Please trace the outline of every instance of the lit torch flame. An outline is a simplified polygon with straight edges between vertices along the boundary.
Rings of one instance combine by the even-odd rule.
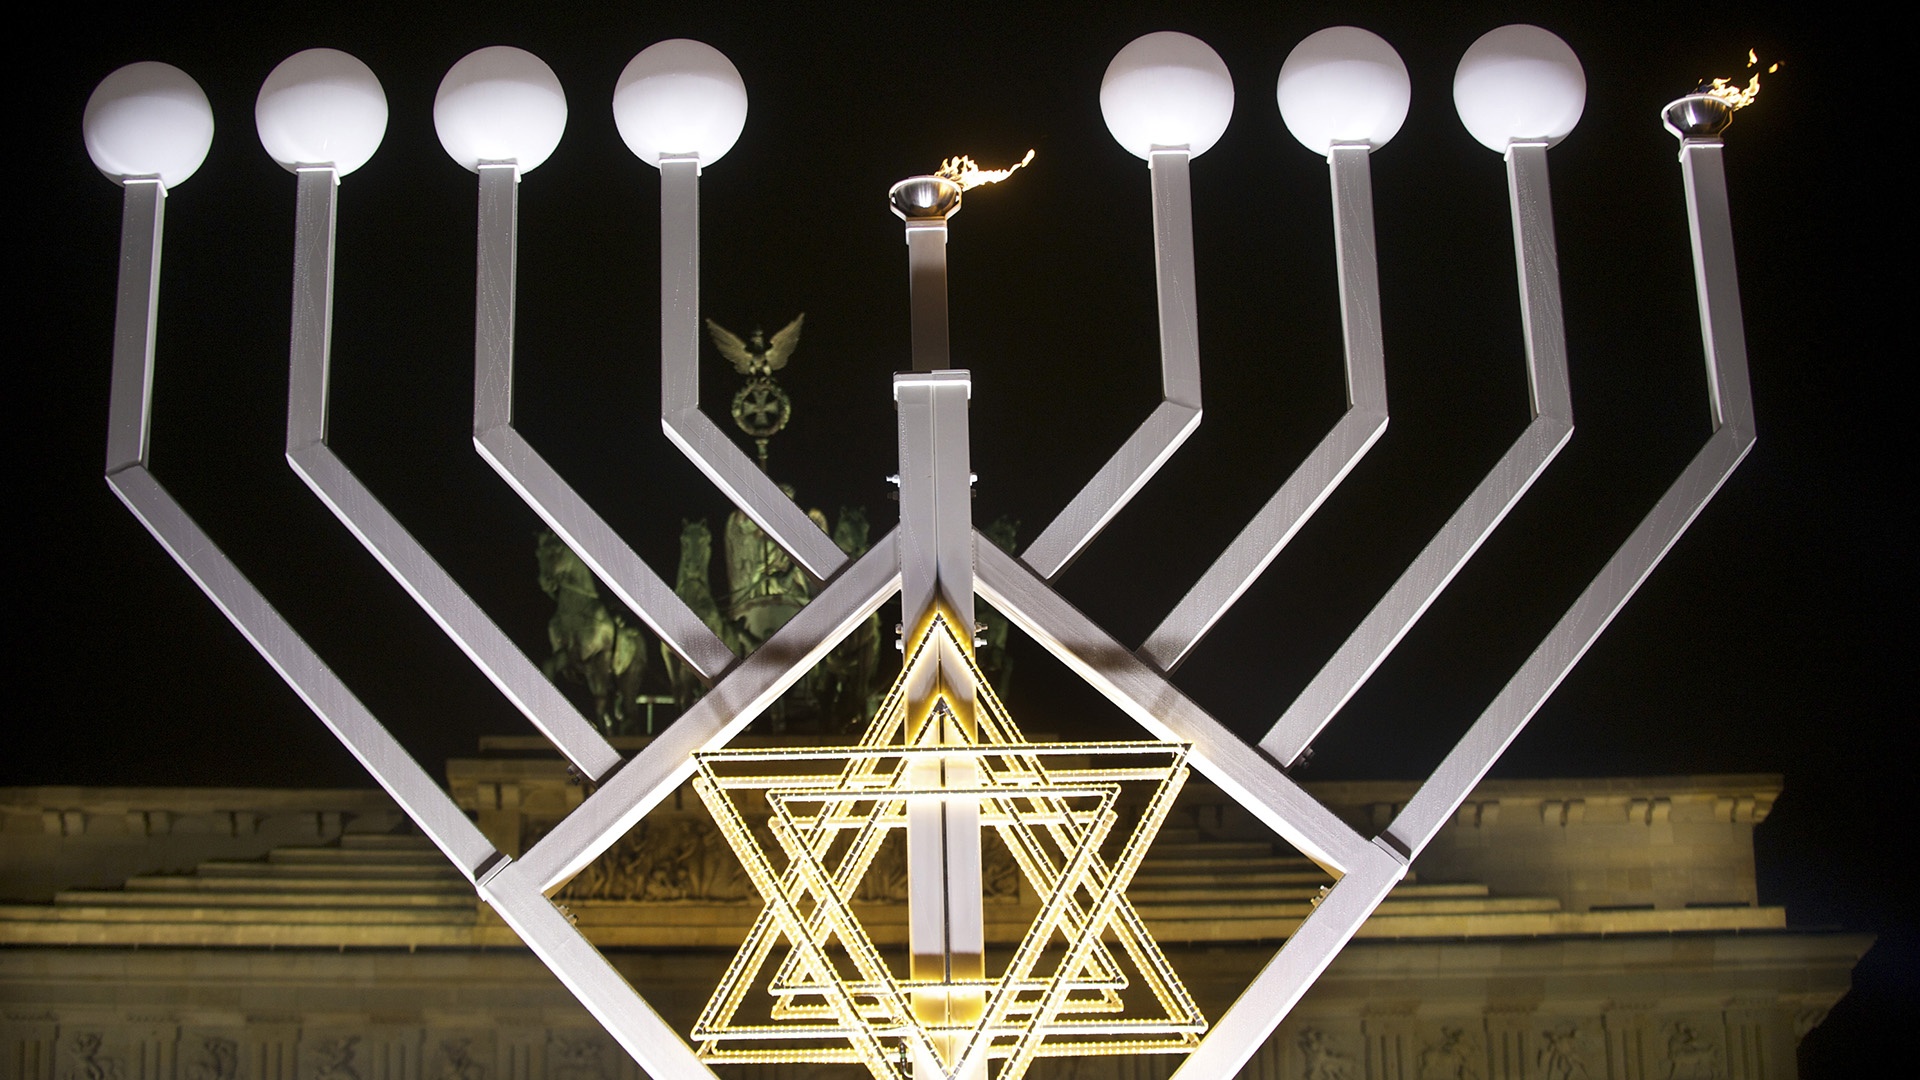
[[[1738,86],[1733,78],[1721,77],[1702,81],[1696,91],[1721,101],[1736,110],[1751,104],[1757,99],[1761,84],[1760,73],[1754,72],[1745,87]],[[1756,51],[1749,49],[1747,67],[1753,70],[1759,63]],[[1778,72],[1782,65],[1776,61],[1765,69],[1767,74]]]
[[[982,169],[971,157],[963,155],[945,159],[935,175],[952,181],[958,185],[963,192],[979,186],[1001,182],[1033,160],[1036,152],[1030,148],[1020,161],[1006,169],[990,170]]]

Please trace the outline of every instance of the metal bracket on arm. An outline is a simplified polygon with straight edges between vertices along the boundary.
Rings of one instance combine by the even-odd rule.
[[[1385,835],[1412,857],[1424,849],[1673,545],[1749,451],[1756,437],[1721,141],[1717,138],[1684,138],[1680,158],[1686,197],[1714,432],[1704,446],[1390,825]]]
[[[1385,431],[1388,419],[1383,346],[1368,144],[1337,144],[1330,149],[1329,161],[1349,409],[1145,641],[1138,653],[1163,671],[1172,672],[1219,619],[1258,578]]]
[[[289,397],[286,458],[292,468],[475,664],[554,745],[590,779],[599,780],[621,762],[617,752],[481,609],[327,446],[335,207],[337,174],[329,167],[299,170]]]
[[[661,331],[662,423],[667,436],[732,502],[818,581],[830,579],[848,559],[830,537],[700,410],[698,355],[699,316],[698,159],[668,156],[661,160]]]
[[[1190,179],[1190,156],[1186,148],[1156,148],[1150,157],[1159,315],[1163,401],[1019,557],[1046,580],[1058,575],[1158,471],[1200,423],[1202,417]]]
[[[512,403],[517,246],[517,169],[504,165],[483,165],[479,170],[474,437],[476,450],[571,549],[640,618],[708,682],[716,678],[737,660],[733,653],[693,611],[567,483],[512,426]]]
[[[155,332],[165,189],[156,179],[126,181],[105,477],[112,490],[199,587],[417,825],[469,880],[477,880],[505,861],[462,810],[415,761],[147,469],[154,366]]]
[[[1263,738],[1259,745],[1278,761],[1292,764],[1390,653],[1565,445],[1573,431],[1567,371],[1565,339],[1544,142],[1509,144],[1506,159],[1533,420]]]

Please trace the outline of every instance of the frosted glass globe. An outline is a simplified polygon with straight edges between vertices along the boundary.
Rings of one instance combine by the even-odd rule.
[[[716,162],[734,146],[743,130],[749,104],[741,74],[722,52],[699,41],[674,38],[651,45],[630,60],[617,81],[612,106],[618,132],[631,151],[647,164],[658,167],[662,154],[696,154],[702,166]]]
[[[1325,155],[1333,143],[1366,143],[1375,149],[1387,143],[1403,125],[1410,105],[1410,80],[1406,66],[1395,49],[1377,34],[1356,27],[1342,26],[1320,30],[1304,39],[1290,52],[1280,71],[1276,94],[1283,120],[1294,137],[1310,150]]]
[[[256,129],[267,154],[284,167],[331,164],[342,177],[364,165],[379,147],[388,123],[388,103],[377,77],[363,62],[342,51],[319,47],[296,53],[275,67],[261,87],[255,110]]]
[[[472,52],[456,63],[442,80],[434,103],[434,125],[441,143],[454,161],[475,172],[481,162],[514,162],[522,174],[542,164],[556,148],[565,129],[567,114],[566,97],[552,69],[532,53],[509,46],[493,46]]]
[[[1234,91],[1231,76],[1218,54],[1201,40],[1182,33],[1163,31],[1139,37],[1119,51],[1105,72],[1100,93],[1101,110],[1111,133],[1124,149],[1145,159],[1153,147],[1185,146],[1195,158],[1215,144],[1226,129],[1233,113]]]
[[[1516,24],[1495,29],[1482,36],[1463,54],[1454,79],[1454,99],[1459,116],[1473,138],[1502,154],[1513,140],[1544,140],[1555,144],[1574,129],[1584,109],[1586,82],[1583,69],[1572,49],[1559,37],[1534,25]]]
[[[83,115],[83,139],[89,156],[103,174],[119,183],[130,177],[158,176],[169,189],[188,179],[204,161],[210,147],[214,126],[212,110],[204,92],[190,76],[174,66],[157,62],[139,62],[117,69],[100,82],[89,99]]]

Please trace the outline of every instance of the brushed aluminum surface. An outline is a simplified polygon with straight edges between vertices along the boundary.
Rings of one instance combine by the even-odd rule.
[[[332,168],[303,168],[298,175],[286,459],[293,470],[487,677],[583,774],[597,781],[621,762],[618,753],[489,617],[326,444],[337,179]]]
[[[558,888],[614,843],[694,773],[693,752],[722,748],[900,588],[897,532],[890,532],[834,579],[771,638],[718,681],[709,692],[606,781],[521,857],[520,863],[543,892]]]
[[[704,679],[711,681],[735,663],[735,655],[671,588],[514,428],[512,406],[518,230],[518,174],[512,166],[483,166],[479,169],[475,358],[474,444],[477,451],[616,596]]]
[[[417,763],[147,469],[155,351],[158,288],[165,191],[157,181],[134,180],[124,184],[121,258],[116,307],[115,346],[110,383],[108,481],[111,490],[197,585],[426,835],[470,881],[488,871],[503,859],[446,792]]]
[[[1393,821],[1384,835],[1412,858],[1428,844],[1706,505],[1749,451],[1755,438],[1745,341],[1721,144],[1716,140],[1685,139],[1680,159],[1685,192],[1714,433],[1684,470]]]
[[[976,579],[980,594],[1012,622],[1117,705],[1155,739],[1192,743],[1191,765],[1234,798],[1297,850],[1337,874],[1367,860],[1370,843],[1314,800],[1279,769],[1048,586],[1036,573],[986,539],[976,535]]]
[[[1564,332],[1544,142],[1511,144],[1506,159],[1531,405],[1533,420],[1260,741],[1261,748],[1283,763],[1295,764],[1310,743],[1383,662],[1560,451],[1573,433]]]
[[[1407,872],[1407,864],[1392,850],[1377,846],[1321,898],[1310,915],[1247,986],[1229,1009],[1214,1022],[1205,1040],[1173,1073],[1171,1080],[1208,1080],[1235,1076],[1260,1048]]]
[[[668,158],[661,161],[661,317],[662,423],[667,436],[729,499],[813,577],[821,582],[833,576],[848,559],[828,535],[699,409],[699,239],[698,160],[693,158]]]
[[[1349,410],[1226,548],[1140,647],[1140,657],[1171,673],[1270,564],[1384,433],[1388,420],[1379,291],[1368,146],[1335,145],[1328,156]]]
[[[481,895],[500,917],[631,1057],[645,1074],[664,1080],[719,1080],[675,1029],[661,1017],[552,902],[534,887],[533,880],[518,863],[510,863],[480,885]]]
[[[1059,574],[1126,505],[1197,428],[1202,418],[1192,221],[1189,153],[1183,149],[1156,149],[1150,156],[1163,401],[1021,554],[1022,561],[1047,580]]]

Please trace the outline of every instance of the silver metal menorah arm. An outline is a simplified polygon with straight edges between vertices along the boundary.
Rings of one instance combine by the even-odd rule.
[[[1566,444],[1572,432],[1563,320],[1548,181],[1547,142],[1512,142],[1505,153],[1533,418],[1528,426],[1262,739],[1260,746],[1281,763],[1294,763],[1323,728],[1368,679]]]
[[[481,896],[599,1023],[631,1055],[645,1076],[678,1080],[717,1079],[678,1032],[643,999],[612,964],[537,887],[535,880],[519,863],[511,863],[480,884]]]
[[[515,328],[518,170],[510,164],[483,165],[479,170],[479,210],[477,256],[474,440],[475,449],[617,597],[709,682],[730,667],[737,657],[713,632],[511,425]]]
[[[693,752],[722,748],[900,589],[898,532],[890,532],[837,576],[772,637],[714,684],[713,688],[525,853],[519,862],[543,892],[558,888],[626,833],[694,772]]]
[[[1047,585],[1031,569],[976,532],[976,584],[981,595],[1012,622],[1122,709],[1154,738],[1193,744],[1192,765],[1262,820],[1264,824],[1306,856],[1341,875],[1371,859],[1374,846],[1302,790],[1298,785]]]
[[[1236,1076],[1403,877],[1408,865],[1394,852],[1380,845],[1321,897],[1314,909],[1223,1015],[1212,1024],[1206,1040],[1173,1072],[1171,1080],[1206,1080]]]
[[[1716,433],[1724,431],[1739,444],[1742,456],[1750,449],[1756,434],[1729,200],[1723,161],[1724,144],[1717,138],[1691,138],[1683,140],[1680,161],[1687,204],[1705,360],[1709,377],[1711,413]]]
[[[1368,144],[1335,145],[1328,154],[1349,409],[1143,643],[1138,655],[1165,671],[1172,672],[1220,618],[1259,577],[1385,431],[1388,421],[1383,345]]]
[[[286,460],[295,472],[489,679],[580,771],[597,781],[621,762],[616,751],[342,462],[326,443],[327,427],[337,173],[329,166],[299,169],[296,211],[295,261]]]
[[[126,181],[109,414],[107,482],[116,495],[232,623],[422,830],[469,879],[475,879],[505,861],[465,814],[390,734],[147,469],[155,347],[155,332],[165,189],[155,180]]]
[[[1156,149],[1150,156],[1163,397],[1160,404],[1019,557],[1044,578],[1050,579],[1064,569],[1148,482],[1198,426],[1202,416],[1190,179],[1190,154],[1183,149]]]
[[[1716,137],[1683,137],[1680,161],[1686,197],[1714,432],[1704,446],[1387,829],[1384,836],[1412,858],[1428,844],[1674,544],[1748,452],[1756,438],[1721,141]]]
[[[106,473],[109,480],[122,469],[145,468],[148,461],[157,323],[157,308],[166,189],[157,179],[123,180],[123,207],[109,408]]]
[[[699,409],[699,247],[698,158],[669,156],[661,160],[661,334],[662,424],[669,439],[740,509],[797,561],[813,577],[824,582],[847,562],[847,556],[784,492]]]

